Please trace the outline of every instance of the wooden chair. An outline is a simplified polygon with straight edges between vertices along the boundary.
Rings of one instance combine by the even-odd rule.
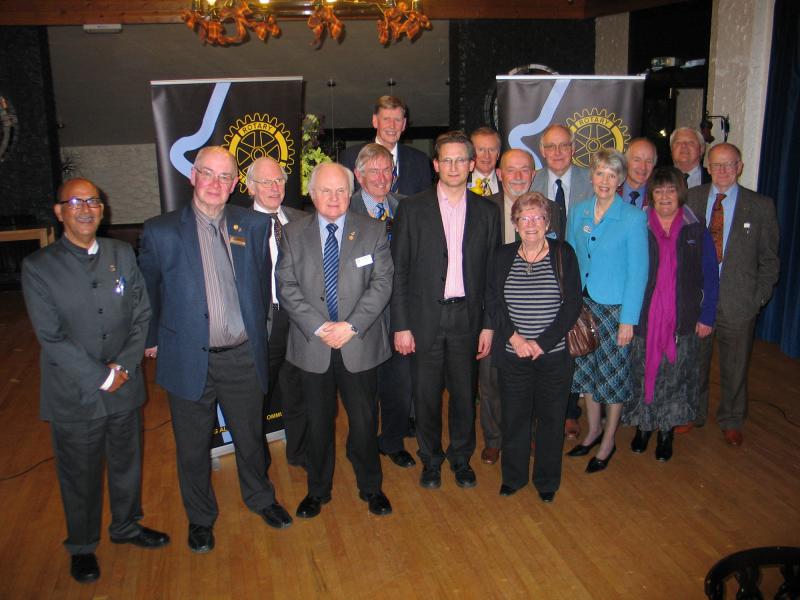
[[[800,548],[775,546],[747,549],[727,556],[714,565],[705,578],[704,590],[707,597],[712,600],[725,600],[725,580],[733,574],[740,585],[736,595],[736,600],[763,600],[763,595],[759,588],[761,580],[761,567],[778,566],[784,579],[775,596],[775,600],[797,600],[800,596]]]

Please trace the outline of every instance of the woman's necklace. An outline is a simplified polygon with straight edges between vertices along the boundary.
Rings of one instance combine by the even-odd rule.
[[[540,257],[547,244],[547,240],[543,240],[542,244],[539,249],[534,256],[532,260],[528,260],[524,244],[520,244],[520,249],[522,253],[522,257],[526,264],[525,271],[529,276],[532,272],[533,265]]]

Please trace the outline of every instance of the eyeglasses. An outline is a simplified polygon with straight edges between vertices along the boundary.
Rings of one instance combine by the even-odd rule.
[[[211,183],[215,180],[219,182],[221,185],[228,186],[237,178],[229,173],[223,173],[217,174],[207,168],[202,168],[192,167],[195,171],[202,182],[207,184]]]
[[[545,144],[541,147],[548,152],[552,152],[556,150],[556,149],[563,153],[564,152],[568,152],[573,148],[572,143],[568,143],[554,144]]]
[[[89,209],[99,209],[104,204],[100,198],[92,197],[84,199],[82,198],[74,197],[64,201],[58,201],[57,204],[62,205],[67,205],[71,210],[76,211],[80,210],[84,205]]]
[[[709,169],[712,171],[716,171],[733,170],[737,168],[739,164],[739,161],[730,161],[732,162],[712,163],[709,164]]]
[[[438,159],[438,163],[448,168],[455,164],[458,167],[462,167],[468,163],[469,159],[465,157],[459,157],[454,159],[450,158]]]
[[[251,177],[251,181],[257,184],[262,185],[268,188],[275,186],[280,187],[286,184],[286,178],[268,179],[259,180]]]
[[[531,223],[538,224],[546,222],[546,217],[538,215],[533,215],[529,216],[528,215],[524,216],[517,217],[517,222],[526,225]]]

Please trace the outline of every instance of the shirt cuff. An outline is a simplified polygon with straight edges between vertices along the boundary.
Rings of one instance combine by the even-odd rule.
[[[108,376],[104,382],[99,389],[105,391],[107,391],[111,386],[114,380],[115,374],[115,369],[111,368]]]

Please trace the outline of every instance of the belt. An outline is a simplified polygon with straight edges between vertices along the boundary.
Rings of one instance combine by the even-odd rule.
[[[221,347],[208,347],[207,349],[209,353],[217,354],[226,352],[230,350],[235,349],[241,346],[244,342],[235,346]]]
[[[467,297],[453,297],[442,299],[436,301],[441,305],[448,305],[460,303],[465,301]]]

